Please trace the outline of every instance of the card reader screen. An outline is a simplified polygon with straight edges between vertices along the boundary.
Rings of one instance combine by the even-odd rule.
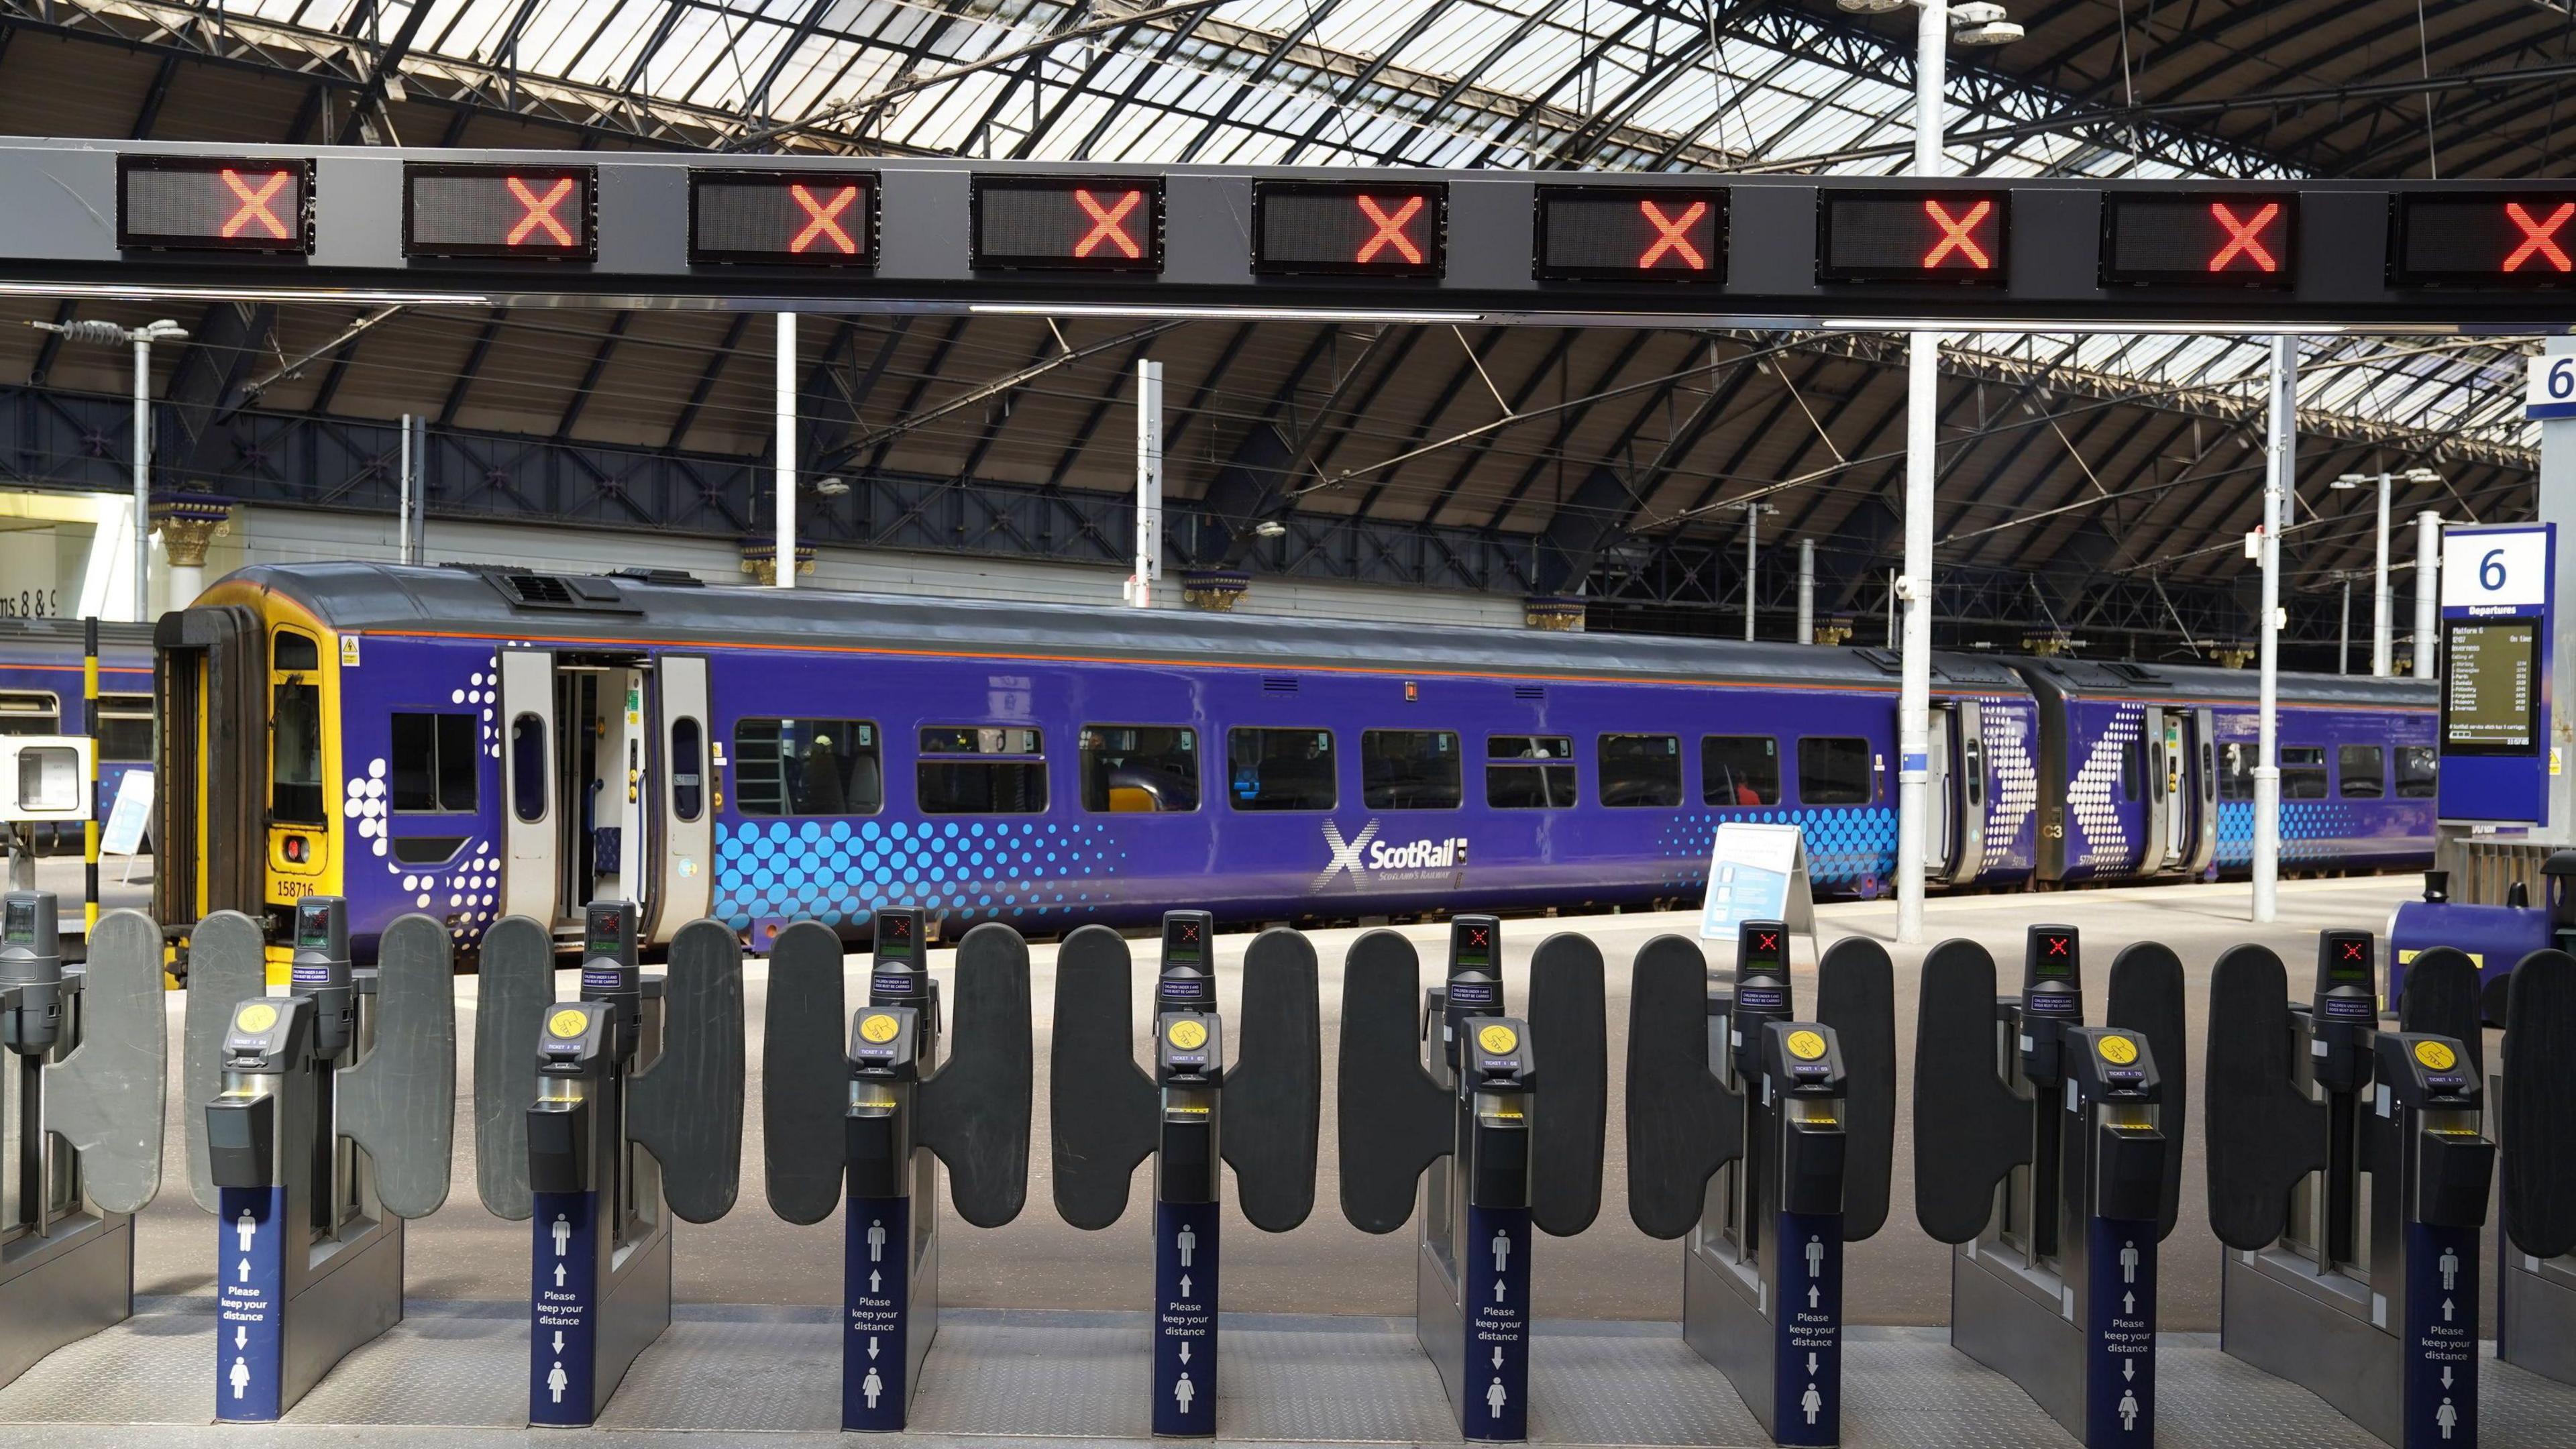
[[[2034,974],[2041,979],[2054,980],[2072,979],[2076,974],[2075,936],[2073,932],[2062,930],[2040,930],[2032,933],[2033,964]]]
[[[625,918],[622,909],[595,908],[587,913],[585,954],[589,956],[621,956],[626,948]]]
[[[1494,963],[1494,939],[1497,928],[1491,920],[1463,920],[1456,923],[1453,933],[1453,963],[1458,969],[1490,970]]]
[[[327,950],[331,944],[327,907],[308,903],[298,908],[297,947],[305,949]]]
[[[2356,935],[2332,937],[2328,963],[2329,979],[2336,984],[2373,985],[2375,981],[2370,937]]]
[[[14,900],[7,903],[5,910],[5,926],[0,926],[0,934],[10,944],[35,945],[35,911],[33,902]]]
[[[1191,915],[1170,917],[1165,921],[1165,946],[1167,962],[1178,965],[1200,965],[1205,962],[1206,926],[1202,918]]]

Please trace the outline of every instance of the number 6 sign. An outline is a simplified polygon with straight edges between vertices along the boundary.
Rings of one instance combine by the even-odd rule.
[[[2576,355],[2535,355],[2527,360],[2526,391],[2526,417],[2532,419],[2576,418]]]
[[[2546,531],[2536,526],[2524,528],[2484,529],[2461,528],[2445,531],[2441,564],[2441,603],[2446,607],[2507,609],[2545,604],[2549,586],[2549,549]]]

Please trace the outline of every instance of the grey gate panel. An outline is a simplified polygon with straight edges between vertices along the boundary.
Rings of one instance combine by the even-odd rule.
[[[1543,940],[1532,957],[1528,1015],[1537,1077],[1537,1096],[1530,1129],[1530,1204],[1534,1225],[1553,1236],[1571,1236],[1587,1229],[1597,1215],[1606,1144],[1607,1086],[1605,968],[1599,948],[1586,936],[1562,931]]]
[[[949,1168],[952,1203],[965,1221],[977,1227],[999,1227],[1015,1219],[1025,1203],[1033,1084],[1030,972],[1026,943],[1012,927],[988,921],[969,930],[957,948],[954,1002],[945,1063],[922,1085],[917,1140]]]
[[[81,1043],[70,1055],[44,1068],[46,1125],[75,1148],[86,1193],[105,1213],[136,1213],[156,1196],[161,1179],[166,1101],[167,1029],[160,928],[140,911],[121,910],[104,915],[91,935],[80,1000]]]
[[[1420,1067],[1423,994],[1414,944],[1396,931],[1375,928],[1357,939],[1346,956],[1337,1085],[1339,1193],[1345,1217],[1364,1232],[1383,1234],[1399,1230],[1412,1215],[1418,1178],[1432,1163],[1452,1150],[1453,1098]]]
[[[842,945],[833,928],[811,920],[796,922],[778,933],[771,946],[764,1026],[763,1115],[765,1188],[772,1210],[785,1221],[800,1224],[820,1223],[841,1207],[848,1147],[844,1138],[850,1075]]]
[[[1298,1226],[1312,1213],[1320,1120],[1320,1026],[1317,958],[1310,943],[1293,929],[1275,927],[1261,932],[1248,947],[1244,967],[1241,1026],[1226,1084],[1221,1152],[1235,1172],[1239,1203],[1247,1219],[1265,1232],[1287,1232]]]
[[[1114,1224],[1124,1212],[1136,1166],[1157,1149],[1161,1103],[1155,1082],[1135,1064],[1131,953],[1117,931],[1088,924],[1068,935],[1058,952],[1050,1079],[1055,1203],[1061,1217],[1077,1229],[1098,1230]]]
[[[1710,1055],[1707,968],[1701,944],[1691,936],[1664,935],[1651,940],[1636,956],[1632,969],[1626,1091],[1626,1163],[1630,1216],[1639,1229],[1655,1239],[1677,1239],[1700,1223],[1710,1177],[1743,1153],[1742,1100],[1713,1070]]]
[[[696,1223],[712,1222],[728,1213],[738,1194],[746,1071],[742,946],[728,924],[701,919],[680,929],[670,945],[664,989],[662,1051],[653,1064],[632,1078],[628,1099],[630,1135],[661,1164],[666,1199],[678,1217]]]
[[[445,926],[424,914],[407,914],[390,924],[380,937],[374,1041],[365,1058],[338,1073],[336,1104],[339,1130],[373,1158],[379,1199],[388,1213],[406,1219],[424,1217],[443,1204],[449,1192],[454,1125],[456,1041],[451,946]]]
[[[554,945],[549,925],[521,914],[497,921],[485,934],[479,953],[474,1061],[474,1120],[479,1194],[487,1209],[504,1220],[526,1220],[534,1210],[528,1163],[526,1112],[535,1100],[537,1051],[545,1010],[554,1000]]]
[[[224,910],[203,918],[191,932],[183,1034],[182,1105],[192,1192],[200,1206],[211,1214],[219,1206],[207,1147],[205,1110],[220,1085],[222,1046],[235,1006],[245,1000],[265,994],[265,941],[260,925],[238,912]]]

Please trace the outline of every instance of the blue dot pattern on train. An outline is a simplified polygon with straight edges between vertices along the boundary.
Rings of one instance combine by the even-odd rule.
[[[1817,888],[1874,886],[1892,872],[1897,844],[1897,813],[1892,807],[1759,809],[1689,812],[1675,816],[1658,840],[1661,855],[1688,863],[1666,882],[1671,886],[1696,885],[1705,881],[1714,827],[1721,822],[1793,824],[1803,829],[1812,881]]]
[[[2285,863],[2323,862],[2334,859],[2338,843],[2363,833],[2354,810],[2335,802],[2284,801],[2281,805],[2281,860]],[[2218,830],[2214,861],[2221,868],[2250,868],[2253,854],[2254,806],[2252,801],[2219,801]]]
[[[1043,917],[1084,912],[1109,899],[1106,883],[1126,858],[1103,825],[1032,822],[808,821],[720,825],[714,915],[742,931],[758,919],[815,919],[831,924],[863,924],[879,903],[898,899],[960,920]]]

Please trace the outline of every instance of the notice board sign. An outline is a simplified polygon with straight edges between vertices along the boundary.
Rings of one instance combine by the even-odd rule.
[[[1728,821],[1716,827],[1699,934],[1703,940],[1733,939],[1742,921],[1778,920],[1792,933],[1813,936],[1815,929],[1811,874],[1801,826]]]
[[[2441,576],[2441,701],[2437,806],[2440,820],[2471,825],[2547,825],[2552,703],[2548,690],[2553,644],[2554,525],[2454,525],[2443,532]]]
[[[101,855],[139,855],[152,812],[155,792],[154,772],[149,769],[129,769],[121,778],[101,838]]]

